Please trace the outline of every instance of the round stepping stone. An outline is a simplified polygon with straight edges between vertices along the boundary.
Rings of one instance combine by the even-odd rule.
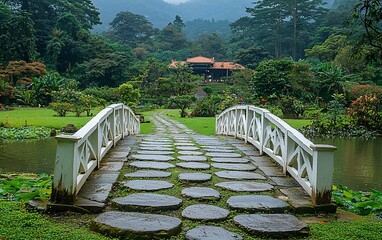
[[[199,226],[186,232],[186,239],[191,240],[242,240],[243,238],[235,233],[229,231],[221,227],[209,226]]]
[[[269,191],[273,189],[273,186],[267,183],[251,182],[221,182],[223,183],[218,183],[214,185],[222,188],[236,192],[260,192]]]
[[[220,193],[214,189],[210,188],[200,187],[190,187],[192,188],[187,188],[182,190],[182,195],[188,197],[192,198],[209,200],[218,199],[220,198]]]
[[[134,190],[153,191],[154,191],[171,188],[173,187],[173,184],[170,183],[166,181],[146,180],[132,180],[125,183],[124,182],[124,186]]]
[[[208,152],[210,153],[206,153],[206,155],[211,157],[215,157],[230,158],[241,157],[241,154],[235,153],[228,153],[212,152]]]
[[[179,151],[178,154],[183,155],[203,155],[203,153],[202,152],[194,151]]]
[[[223,163],[247,163],[251,161],[249,159],[241,158],[214,158],[210,159],[214,162]]]
[[[94,231],[114,237],[126,239],[156,239],[166,237],[170,237],[179,234],[181,231],[181,226],[182,222],[180,219],[173,217],[155,214],[147,214],[128,212],[109,211],[100,215],[92,221],[91,228]]]
[[[133,162],[128,165],[133,166],[138,168],[155,169],[165,170],[170,168],[174,168],[176,166],[174,165],[169,163],[159,162],[154,162],[148,161],[150,162],[144,161],[136,161],[138,162]]]
[[[184,217],[188,219],[206,221],[212,221],[223,220],[227,218],[230,213],[230,211],[216,206],[203,204],[196,204],[187,207],[183,210],[182,215]]]
[[[243,228],[248,232],[256,234],[267,235],[271,237],[284,238],[288,238],[289,236],[296,235],[307,234],[307,224],[297,219],[295,216],[287,214],[247,214],[243,215],[239,215],[234,217],[234,222]]]
[[[180,163],[177,163],[176,166],[189,169],[204,170],[208,169],[210,168],[210,164],[203,163],[197,162],[184,162]]]
[[[251,164],[237,164],[219,163],[213,163],[212,166],[216,168],[230,170],[247,171],[251,171],[256,170],[257,167],[255,165]]]
[[[193,151],[198,150],[201,148],[189,146],[178,146],[177,149],[187,151]]]
[[[136,152],[138,153],[136,154],[141,155],[171,155],[175,153],[172,151],[158,151],[152,150],[154,151],[148,150],[141,150]]]
[[[222,178],[228,179],[247,180],[263,180],[267,179],[263,176],[259,174],[251,172],[239,171],[219,171],[221,172],[216,172],[215,175]]]
[[[116,207],[121,210],[128,211],[145,211],[168,210],[172,210],[180,208],[182,204],[182,200],[173,196],[157,194],[143,193],[137,194],[132,194],[125,197],[117,198],[112,200],[112,204]]]
[[[149,171],[142,170],[137,171],[132,173],[125,174],[125,177],[133,177],[150,178],[163,178],[171,176],[171,173],[167,172],[159,171],[147,170]]]
[[[199,162],[207,161],[207,158],[203,156],[178,156],[177,158],[180,160],[184,161],[188,161]]]
[[[174,158],[169,156],[157,155],[144,155],[134,154],[136,155],[132,155],[131,158],[137,160],[155,161],[167,161],[174,160]]]
[[[283,212],[288,209],[288,204],[278,199],[274,198],[270,196],[260,195],[250,195],[246,196],[234,196],[230,197],[227,201],[227,203],[231,208],[239,210],[254,211],[259,212],[257,211],[268,212]]]
[[[190,181],[191,182],[205,182],[211,180],[211,174],[201,173],[182,173],[178,176],[180,180]]]

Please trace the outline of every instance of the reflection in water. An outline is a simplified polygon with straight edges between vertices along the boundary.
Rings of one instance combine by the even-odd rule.
[[[339,147],[335,154],[335,163],[334,184],[341,184],[347,186],[351,189],[368,191],[372,188],[382,191],[382,137],[369,141],[365,141],[354,139],[313,140],[316,143],[324,143],[334,145]],[[10,172],[53,173],[56,145],[56,140],[52,139],[32,141],[12,142],[0,142],[0,170]]]
[[[0,142],[0,170],[7,172],[17,172],[40,173],[46,173],[50,174],[53,173],[55,154],[57,142],[53,137],[49,139],[42,140],[22,141]]]
[[[334,167],[335,171],[333,180],[334,184],[342,184],[354,190],[359,190],[368,191],[372,188],[382,191],[382,137],[373,140],[367,141],[356,139],[350,139],[314,140],[313,142],[319,142],[334,145],[339,149],[335,153],[335,158]]]

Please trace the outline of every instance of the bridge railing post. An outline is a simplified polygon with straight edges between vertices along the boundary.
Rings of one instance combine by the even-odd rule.
[[[77,188],[76,190],[77,182],[77,177],[78,173],[76,172],[78,168],[75,164],[79,164],[78,155],[77,142],[81,139],[74,138],[70,136],[62,135],[55,137],[58,142],[55,162],[55,166],[52,187],[51,201],[63,204],[73,204],[76,198]]]
[[[246,116],[245,131],[245,143],[249,142],[248,141],[249,136],[250,122],[251,122],[250,113],[249,106],[246,106]]]
[[[334,171],[334,153],[337,148],[335,146],[327,145],[314,145],[310,146],[313,150],[313,179],[311,180],[312,188],[312,200],[315,205],[323,205],[331,203],[332,189],[332,179]]]

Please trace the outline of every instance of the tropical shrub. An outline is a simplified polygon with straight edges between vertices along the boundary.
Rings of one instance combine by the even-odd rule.
[[[128,83],[124,83],[117,88],[117,91],[120,96],[123,103],[133,108],[139,103],[140,94],[138,89],[134,89],[132,85]]]
[[[218,104],[221,100],[221,98],[217,96],[212,96],[208,98],[199,99],[196,103],[195,107],[192,112],[192,115],[196,117],[214,117],[218,112],[219,111]]]
[[[382,117],[380,112],[382,105],[382,99],[378,98],[375,94],[373,95],[367,95],[361,96],[354,101],[352,103],[348,111],[352,124],[358,126],[363,126],[370,130],[375,130],[382,133]]]
[[[355,100],[362,96],[369,95],[375,95],[378,99],[382,99],[382,89],[380,86],[374,85],[365,84],[365,85],[358,84],[354,86],[349,90],[349,94],[350,100],[354,101]]]
[[[303,102],[292,96],[284,96],[279,99],[279,104],[283,114],[284,119],[285,118],[297,118],[301,117],[304,113],[306,108]]]
[[[68,112],[72,109],[73,105],[73,104],[66,102],[53,102],[49,104],[49,108],[50,108],[56,112],[57,112],[58,116],[63,117],[65,117],[67,113]]]

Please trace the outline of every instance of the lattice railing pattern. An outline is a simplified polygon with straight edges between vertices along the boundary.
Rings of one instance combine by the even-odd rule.
[[[239,105],[226,110],[217,117],[216,122],[216,133],[241,138],[258,148],[261,154],[265,153],[281,165],[285,174],[288,173],[296,179],[317,204],[326,203],[330,202],[331,189],[333,170],[333,154],[336,148],[328,145],[316,145],[307,139],[299,132],[290,126],[282,120],[265,109],[249,106]]]
[[[122,104],[114,104],[104,109],[99,113],[82,128],[73,135],[60,135],[56,137],[58,142],[57,149],[53,182],[52,201],[63,203],[70,203],[74,201],[76,195],[81,188],[92,171],[98,167],[102,159],[113,146],[121,139],[130,135],[138,134],[140,130],[140,124],[139,119],[129,107]]]

